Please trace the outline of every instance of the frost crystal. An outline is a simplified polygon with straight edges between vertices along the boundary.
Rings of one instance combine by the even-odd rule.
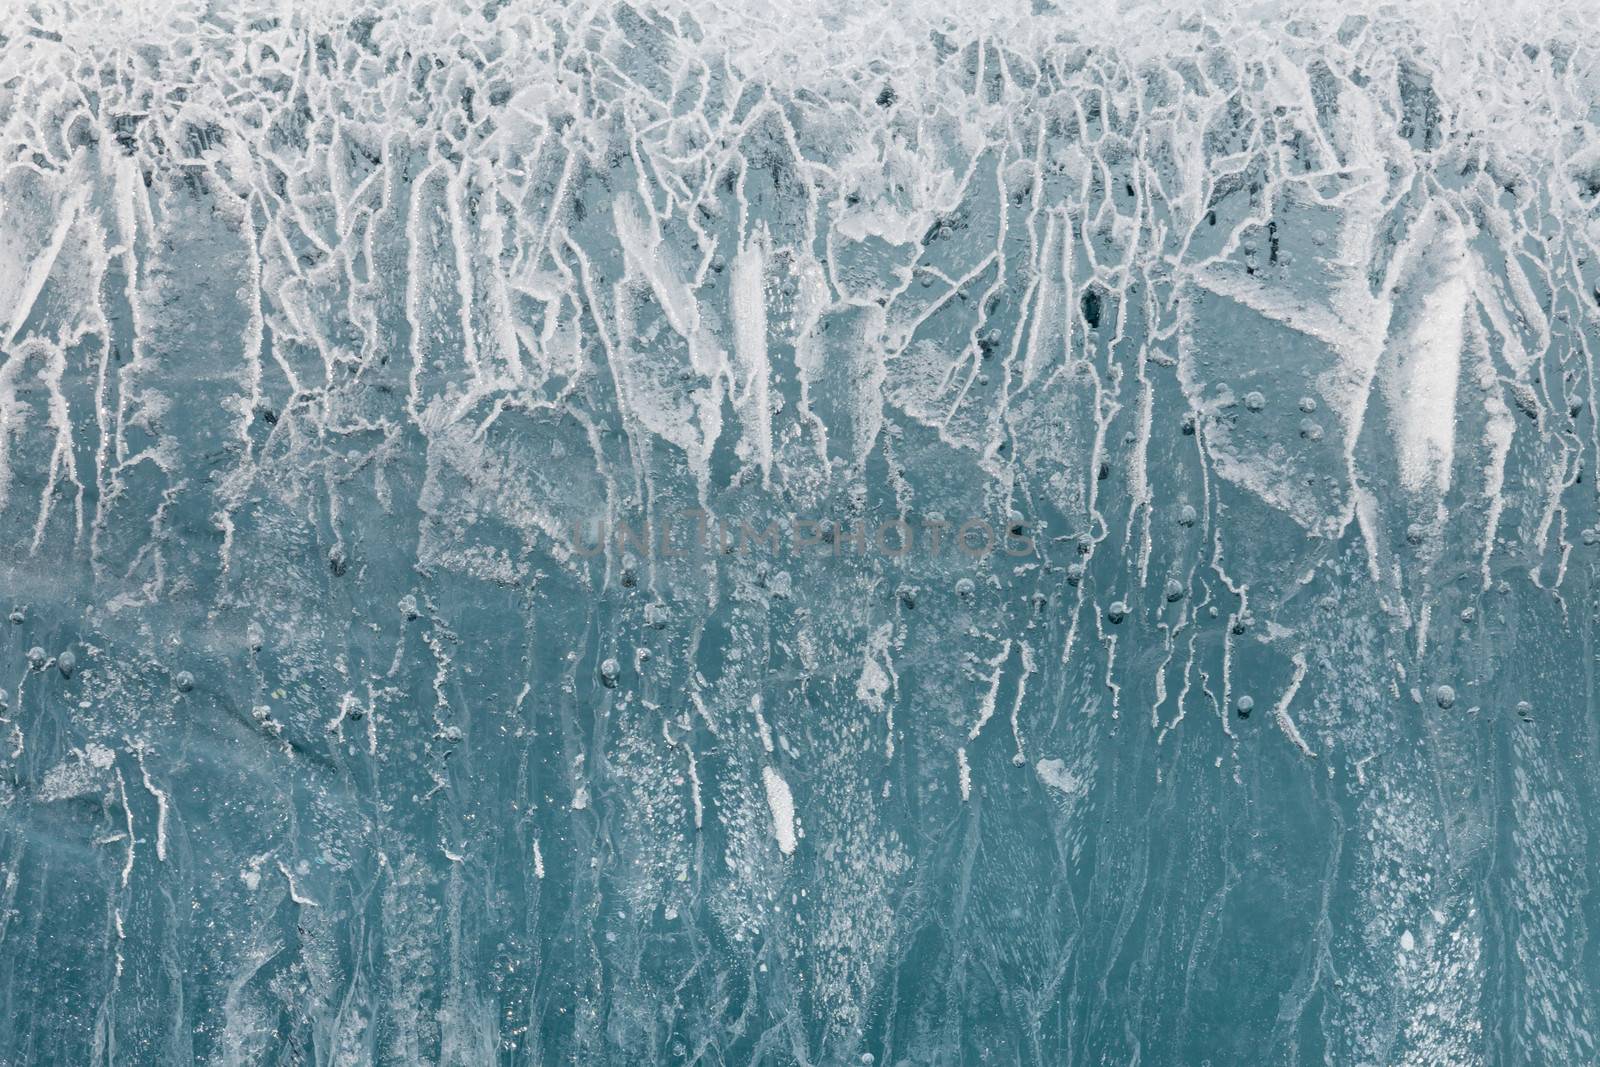
[[[0,22],[0,657],[0,1063],[621,1064],[1583,1064],[1600,1058],[1595,764],[1600,324],[1600,60],[1590,2],[932,3],[423,0],[36,0]]]

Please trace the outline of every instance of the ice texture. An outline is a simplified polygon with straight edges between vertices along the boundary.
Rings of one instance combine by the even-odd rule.
[[[885,3],[634,0],[13,0],[0,23],[0,1064],[435,1065],[1586,1064],[1600,1059],[1599,695],[1600,42],[1593,1]]]

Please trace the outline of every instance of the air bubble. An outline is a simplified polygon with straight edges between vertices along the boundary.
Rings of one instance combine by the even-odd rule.
[[[603,684],[609,688],[613,688],[617,685],[620,672],[620,665],[615,658],[607,657],[600,665],[600,676]]]
[[[1323,436],[1323,431],[1320,425],[1310,418],[1301,420],[1299,431],[1301,438],[1312,441],[1320,441]]]
[[[1076,587],[1081,581],[1085,572],[1084,564],[1075,561],[1066,568],[1066,577],[1069,584]]]
[[[1435,698],[1439,708],[1448,710],[1455,704],[1456,696],[1454,689],[1450,685],[1442,684],[1435,688]]]
[[[957,596],[964,600],[970,600],[974,596],[975,590],[975,583],[969,578],[962,577],[955,584],[955,591]]]
[[[1253,412],[1259,412],[1264,409],[1266,402],[1264,395],[1258,391],[1251,391],[1245,396],[1244,401],[1246,408]]]
[[[1123,621],[1127,614],[1128,608],[1124,601],[1116,601],[1111,604],[1107,611],[1107,618],[1113,624],[1119,624]]]
[[[57,657],[56,664],[57,668],[63,677],[70,678],[76,669],[76,656],[70,649],[64,651]]]
[[[1309,396],[1302,396],[1298,402],[1299,410],[1306,414],[1310,414],[1316,411],[1318,406],[1316,400]]]
[[[1165,597],[1168,602],[1175,602],[1181,600],[1184,595],[1184,587],[1176,578],[1167,580],[1165,587]]]
[[[47,661],[47,656],[42,647],[34,646],[27,653],[27,658],[29,665],[34,671],[42,671]]]
[[[1237,715],[1240,719],[1248,719],[1254,707],[1254,702],[1252,697],[1248,695],[1242,695],[1235,701],[1235,707]]]
[[[1422,544],[1424,539],[1424,532],[1423,527],[1419,524],[1414,523],[1409,525],[1406,530],[1406,539],[1408,543],[1414,546],[1418,546]]]
[[[1180,508],[1177,520],[1179,526],[1186,527],[1192,527],[1196,522],[1198,518],[1198,513],[1196,509],[1193,505],[1185,504]]]
[[[181,692],[188,692],[193,689],[195,682],[194,676],[187,669],[179,672],[174,676],[174,685]]]

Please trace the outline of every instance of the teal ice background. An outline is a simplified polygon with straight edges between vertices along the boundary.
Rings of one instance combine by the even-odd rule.
[[[13,0],[0,22],[0,1065],[37,1065],[1335,1065],[1588,1065],[1600,1059],[1600,814],[1596,362],[1600,355],[1600,38],[1590,3],[894,3]],[[696,513],[733,541],[682,542]]]

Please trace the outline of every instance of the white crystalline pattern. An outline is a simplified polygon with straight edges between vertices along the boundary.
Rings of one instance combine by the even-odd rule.
[[[0,21],[0,601],[0,1063],[1589,1063],[1600,1055],[1596,660],[1600,339],[1600,50],[1589,3],[849,3],[36,1]]]

